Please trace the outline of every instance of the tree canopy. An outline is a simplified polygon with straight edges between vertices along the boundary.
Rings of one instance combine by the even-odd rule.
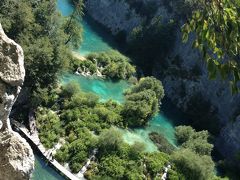
[[[240,80],[239,56],[240,52],[240,18],[239,14],[240,8],[240,0],[214,0],[210,1],[204,0],[202,4],[201,8],[195,10],[192,14],[192,16],[188,21],[183,27],[183,40],[185,43],[188,39],[189,32],[195,32],[196,37],[194,41],[193,46],[200,49],[206,62],[210,78],[213,79],[220,75],[224,79],[228,79],[230,82],[232,92],[235,93],[239,91],[238,81]]]
[[[164,96],[164,90],[161,82],[155,78],[151,77],[148,77],[140,79],[138,83],[132,87],[125,93],[126,101],[124,104],[122,114],[124,120],[127,125],[133,127],[142,126],[146,125],[146,124],[150,118],[154,116],[159,110],[159,104]]]

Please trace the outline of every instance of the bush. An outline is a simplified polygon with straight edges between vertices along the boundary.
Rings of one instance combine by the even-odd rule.
[[[152,153],[147,153],[144,157],[144,162],[146,165],[148,171],[151,175],[152,177],[156,177],[157,174],[162,172],[164,168],[169,162],[169,156],[167,154],[159,152],[156,152]]]
[[[214,163],[211,158],[211,157],[204,155],[205,156],[201,156],[195,153],[188,149],[181,149],[181,150],[174,152],[172,156],[171,157],[172,162],[174,163],[176,167],[178,172],[182,173],[184,175],[185,179],[204,180],[213,178],[214,174]]]
[[[176,135],[178,142],[181,146],[181,147],[190,149],[200,155],[211,155],[211,152],[213,148],[213,145],[208,142],[209,136],[208,131],[201,131],[197,132],[190,126],[180,126],[176,127]]]
[[[100,69],[98,70],[102,71],[102,74],[105,75],[110,78],[116,80],[123,79],[127,79],[131,77],[135,72],[135,67],[130,64],[130,59],[120,53],[120,52],[113,50],[110,51],[97,53],[88,54],[87,59],[91,62],[98,65],[96,66],[102,68],[102,70]]]
[[[126,125],[133,127],[143,126],[147,124],[148,120],[156,114],[159,110],[159,104],[164,96],[164,90],[160,81],[152,77],[141,78],[140,80],[137,84],[133,86],[125,93],[126,101],[124,104],[123,108],[122,113],[123,118]]]
[[[144,74],[151,75],[152,73],[153,68],[158,64],[164,65],[164,61],[170,51],[170,50],[174,48],[175,36],[175,23],[171,22],[167,24],[162,24],[160,18],[158,19],[153,19],[151,24],[147,26],[147,25],[134,28],[130,35],[130,39],[128,43],[128,53],[134,58],[136,62],[141,68],[144,72]]]
[[[123,144],[123,140],[122,135],[120,132],[113,128],[111,128],[109,129],[104,131],[100,134],[98,142],[99,151],[101,156],[104,155],[108,154],[115,151],[119,151],[122,144]]]
[[[70,98],[74,95],[80,92],[81,91],[80,88],[79,84],[78,84],[75,82],[71,82],[67,84],[62,87],[62,90],[61,95],[66,98]]]
[[[43,144],[46,148],[51,148],[53,147],[55,143],[57,143],[60,137],[63,133],[60,120],[57,114],[51,110],[46,108],[40,108],[37,110],[36,117],[36,121],[40,139]]]

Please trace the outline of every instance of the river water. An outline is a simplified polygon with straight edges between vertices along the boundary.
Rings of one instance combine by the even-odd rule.
[[[122,133],[125,141],[130,144],[135,143],[133,142],[138,141],[143,142],[146,146],[146,150],[150,152],[158,150],[157,148],[148,137],[149,133],[154,131],[160,133],[166,137],[168,141],[174,145],[176,145],[176,140],[174,134],[174,124],[180,121],[181,114],[175,109],[171,107],[167,101],[164,101],[161,112],[151,119],[147,127],[143,128],[129,130],[123,129],[119,129]],[[112,99],[121,103],[124,101],[123,93],[130,85],[125,81],[114,82],[110,81],[93,78],[87,78],[82,76],[78,76],[73,74],[64,74],[62,77],[62,82],[66,83],[70,81],[74,81],[78,83],[81,89],[86,92],[90,92],[94,93],[98,95],[103,102],[109,99]],[[83,42],[79,50],[74,50],[82,55],[85,55],[92,52],[106,51],[105,50],[115,49],[117,46],[116,44],[109,34],[89,17],[85,17],[81,22],[83,29]],[[36,155],[36,162],[35,169],[32,180],[60,180],[65,178],[60,176],[57,172],[50,167],[46,165],[47,164]],[[63,16],[68,16],[73,11],[73,7],[69,4],[68,0],[58,0],[57,6],[59,10]]]

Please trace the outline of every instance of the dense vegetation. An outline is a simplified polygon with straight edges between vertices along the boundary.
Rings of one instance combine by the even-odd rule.
[[[72,83],[63,86],[59,91],[52,91],[53,97],[58,97],[57,103],[53,104],[48,98],[43,97],[42,104],[46,108],[38,108],[37,117],[37,122],[40,132],[40,137],[43,144],[47,147],[51,147],[63,138],[65,142],[55,156],[58,161],[62,163],[69,163],[69,168],[76,173],[80,170],[87,160],[93,153],[94,149],[98,149],[97,153],[85,175],[89,179],[99,179],[108,178],[129,179],[160,178],[164,171],[164,167],[171,163],[171,169],[168,176],[169,179],[186,179],[193,178],[199,180],[207,178],[214,178],[213,172],[214,164],[210,156],[213,146],[208,142],[209,136],[207,131],[203,131],[197,132],[189,126],[180,126],[176,128],[176,136],[181,149],[176,149],[158,134],[154,133],[150,134],[151,139],[157,144],[161,152],[147,153],[143,144],[137,142],[133,145],[129,145],[124,142],[121,133],[114,126],[122,128],[129,125],[124,118],[123,113],[126,109],[126,104],[119,104],[112,101],[100,102],[98,97],[92,94],[81,92],[78,84]],[[132,93],[148,91],[159,92],[157,98],[163,97],[160,81],[153,78],[148,77],[141,80],[126,92],[125,96],[127,97]],[[136,113],[135,118],[138,114],[138,111],[133,111]]]
[[[65,44],[68,38],[69,34],[73,34],[74,29],[70,28],[66,33],[64,30],[68,21],[67,19],[61,22],[59,21],[60,17],[59,13],[56,10],[56,1],[50,0],[52,1],[42,0],[38,1],[32,0],[21,0],[17,1],[13,0],[5,0],[0,2],[0,20],[4,30],[9,37],[13,39],[23,47],[25,57],[26,77],[24,85],[26,87],[32,92],[38,88],[44,88],[56,85],[58,73],[63,69],[68,67],[69,59],[71,59],[71,52]],[[81,40],[81,36],[77,36],[75,39]],[[78,24],[77,28],[81,29]]]
[[[83,93],[80,89],[78,84],[72,83],[64,85],[61,89],[50,92],[51,96],[44,92],[41,93],[41,97],[35,99],[43,108],[38,108],[36,115],[37,124],[39,129],[39,134],[41,141],[46,147],[50,148],[59,141],[60,137],[64,138],[65,142],[61,149],[57,152],[56,157],[61,163],[69,162],[70,169],[74,172],[78,172],[92,152],[94,148],[99,147],[101,152],[109,153],[108,148],[114,148],[114,146],[118,146],[118,141],[110,147],[105,147],[105,150],[98,146],[96,143],[97,136],[102,133],[105,129],[109,129],[113,126],[121,127],[122,128],[129,125],[129,120],[124,116],[128,107],[128,103],[124,104],[119,104],[113,101],[100,102],[98,97],[96,95],[88,93]],[[133,94],[142,91],[148,93],[152,91],[153,97],[156,104],[154,104],[154,113],[153,110],[153,104],[146,104],[145,107],[144,112],[151,115],[158,111],[158,105],[164,94],[161,82],[154,78],[148,77],[141,80],[126,93],[126,97],[129,98]],[[135,122],[141,125],[141,119],[137,119],[139,111],[133,111],[131,116],[136,117]],[[140,100],[131,98],[132,103],[140,101]],[[152,117],[150,115],[145,117],[145,121]],[[101,142],[101,138],[99,138],[99,142]],[[144,101],[149,100],[151,99],[145,99]]]
[[[160,63],[164,64],[164,61],[167,55],[170,51],[170,50],[174,48],[175,35],[174,34],[175,24],[174,22],[170,22],[166,24],[162,24],[161,18],[156,18],[149,25],[141,26],[134,28],[130,36],[130,39],[128,43],[128,48],[127,52],[136,59],[136,63],[142,68],[145,74],[150,75],[152,74],[153,67]]]
[[[207,179],[212,179],[214,176],[214,163],[211,157],[211,152],[213,148],[213,145],[209,143],[209,135],[207,131],[201,131],[197,132],[190,126],[179,126],[177,127],[176,128],[176,137],[180,146],[180,150],[174,152],[172,156],[172,160],[176,166],[179,171],[180,172],[185,175],[186,180],[187,179],[194,179],[198,180]]]
[[[152,178],[160,179],[164,169],[163,168],[168,164],[170,159],[168,155],[160,152],[148,153],[144,152],[145,148],[143,144],[137,142],[132,145],[125,144],[120,133],[113,129],[109,129],[100,134],[98,144],[99,152],[97,156],[97,164],[93,164],[89,171],[86,173],[87,178],[92,179],[129,179],[133,180],[138,179],[154,179]],[[178,173],[172,168],[172,176],[169,176],[170,179],[175,179],[171,177],[179,177]]]
[[[102,74],[114,80],[128,79],[135,73],[135,69],[128,58],[116,51],[89,54],[86,61],[77,61],[72,57],[70,48],[76,48],[80,46],[82,30],[78,22],[82,15],[84,5],[82,0],[70,0],[77,7],[68,18],[62,18],[56,10],[56,2],[52,0],[18,0],[2,0],[0,4],[0,20],[7,35],[22,46],[25,54],[26,77],[24,88],[31,98],[31,104],[26,107],[36,109],[37,126],[41,141],[46,148],[51,148],[63,138],[64,142],[61,148],[54,157],[61,163],[69,163],[69,168],[75,173],[79,171],[88,157],[92,154],[94,149],[98,148],[98,153],[86,175],[90,179],[159,179],[164,171],[164,167],[171,163],[171,169],[168,175],[168,179],[194,179],[198,180],[214,178],[213,172],[214,164],[210,156],[212,151],[213,145],[209,143],[209,135],[207,131],[196,132],[192,127],[182,126],[176,128],[176,136],[180,146],[177,150],[166,141],[161,135],[153,133],[148,136],[157,144],[160,152],[147,153],[143,144],[137,142],[131,146],[124,142],[122,137],[114,126],[122,128],[129,127],[140,127],[146,125],[150,119],[159,111],[159,104],[164,96],[164,91],[160,81],[151,77],[142,78],[125,93],[126,103],[120,104],[113,101],[100,102],[98,97],[92,94],[81,92],[78,85],[72,83],[60,88],[57,87],[57,76],[61,71],[86,67],[92,74],[101,69]],[[233,80],[232,85],[233,92],[238,90],[236,83],[240,78],[237,58],[239,53],[239,22],[238,9],[231,1],[224,1],[219,7],[215,0],[207,3],[198,10],[193,13],[192,20],[184,26],[186,33],[196,30],[197,34],[195,46],[203,50],[211,77],[215,77],[219,71],[224,79],[231,72]],[[160,19],[154,19],[151,23],[135,28],[132,32],[128,46],[128,53],[135,58],[146,74],[151,74],[154,65],[164,60],[174,44],[174,33],[175,23],[171,22],[163,25]],[[132,0],[127,3],[141,15],[146,16],[149,22],[156,10],[155,3],[147,4]],[[194,7],[198,2],[184,1],[183,5]],[[206,51],[206,47],[210,48],[210,52]],[[218,22],[211,21],[216,18]],[[185,41],[188,36],[184,34]],[[226,27],[220,26],[226,23]],[[224,62],[225,58],[229,61]],[[192,13],[188,11],[187,15]],[[217,10],[213,11],[216,6]],[[222,12],[223,16],[219,17]]]
[[[143,126],[147,124],[148,120],[156,114],[159,110],[159,104],[164,96],[164,90],[161,82],[158,80],[152,77],[146,77],[141,79],[140,79],[139,83],[138,83],[131,88],[125,93],[126,99],[126,101],[123,108],[122,115],[124,120],[127,124],[127,125],[132,127]]]
[[[86,60],[82,61],[75,61],[73,65],[74,69],[80,68],[82,72],[83,70],[88,71],[92,74],[99,72],[104,76],[113,80],[128,79],[135,74],[135,67],[130,64],[130,59],[123,55],[119,52],[115,50],[111,50],[111,51],[102,52],[98,53],[92,53],[88,55],[87,54]]]

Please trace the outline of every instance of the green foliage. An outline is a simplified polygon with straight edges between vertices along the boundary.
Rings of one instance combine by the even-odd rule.
[[[106,130],[101,133],[99,137],[98,144],[99,150],[101,155],[102,154],[107,154],[113,151],[117,151],[119,150],[121,145],[123,144],[123,140],[122,136],[120,132],[112,128],[107,130]]]
[[[170,50],[174,48],[175,34],[174,36],[175,23],[171,22],[170,21],[167,25],[162,24],[160,19],[154,19],[150,25],[146,26],[142,26],[134,28],[131,34],[129,43],[128,44],[128,53],[133,56],[136,61],[137,64],[143,69],[144,73],[148,75],[152,73],[152,69],[156,66],[156,64],[164,63],[164,60]]]
[[[152,77],[145,77],[147,78],[142,78],[138,83],[125,93],[126,101],[124,104],[122,114],[123,118],[125,122],[128,126],[141,126],[145,125],[148,121],[155,113],[159,111],[159,103],[164,96],[164,91],[162,85],[160,81]]]
[[[130,146],[130,148],[128,152],[130,158],[134,160],[137,160],[141,158],[141,154],[145,151],[145,144],[139,142],[135,142],[134,144]]]
[[[103,157],[99,165],[100,169],[99,168],[100,174],[103,173],[104,173],[104,175],[116,178],[118,179],[123,178],[125,171],[125,166],[127,162],[119,157],[115,155],[110,155],[112,156]]]
[[[159,151],[169,154],[173,152],[175,149],[175,147],[170,143],[168,141],[164,136],[155,132],[151,132],[149,135],[149,138],[155,143],[158,148]]]
[[[81,17],[83,16],[84,4],[83,0],[71,0],[71,4],[72,3],[74,7],[74,11],[72,13],[67,19],[67,20],[64,25],[64,31],[68,37],[64,44],[66,44],[70,43],[72,47],[78,49],[80,46],[82,39],[82,28],[79,22],[80,22]]]
[[[69,166],[72,171],[72,172],[76,173],[80,171],[80,170],[83,166],[86,160],[90,155],[91,151],[93,150],[96,145],[96,140],[93,136],[91,132],[85,128],[81,128],[77,127],[75,130],[70,132],[67,137],[67,143],[62,146],[55,156],[58,161],[63,162],[69,162]]]
[[[125,56],[119,52],[115,50],[111,50],[111,51],[96,53],[92,53],[87,56],[88,62],[83,62],[80,64],[85,66],[84,67],[88,68],[90,71],[91,73],[92,71],[96,72],[96,68],[100,68],[99,69],[103,75],[105,75],[110,78],[118,80],[119,79],[127,79],[131,77],[135,72],[135,67],[130,64],[130,59]],[[90,60],[90,64],[89,62]]]
[[[79,22],[81,21],[76,17],[72,19],[70,24],[69,25],[67,21],[64,26],[65,29],[65,33],[69,36],[68,37],[65,43],[66,44],[70,43],[73,48],[77,49],[79,48],[82,41],[82,28]],[[70,21],[69,19],[68,21]]]
[[[206,155],[210,156],[213,148],[213,145],[208,142],[209,138],[209,134],[208,131],[201,131],[197,132],[190,126],[179,126],[177,127],[176,128],[176,136],[179,144],[184,148],[190,149],[194,152],[200,155]]]
[[[80,89],[79,85],[75,82],[71,82],[66,85],[62,87],[61,95],[66,98],[70,98],[74,96],[72,95],[77,95],[75,94],[80,93]]]
[[[212,1],[203,1],[203,7],[193,12],[192,16],[189,20],[183,27],[183,40],[185,43],[188,39],[188,34],[191,32],[196,32],[196,37],[193,46],[201,50],[204,58],[206,62],[209,74],[209,79],[215,79],[218,74],[224,79],[228,79],[230,82],[231,89],[234,94],[240,90],[237,84],[240,78],[239,63],[239,55],[240,43],[239,45],[240,38],[239,33],[240,23],[239,8],[240,4],[239,1],[223,0],[219,1],[216,0]]]
[[[61,135],[63,134],[60,120],[57,114],[51,110],[49,109],[43,108],[39,108],[37,112],[36,113],[36,121],[40,139],[43,144],[46,148],[51,148],[53,147],[55,143],[57,143]]]
[[[156,152],[152,153],[146,153],[144,157],[144,162],[146,165],[148,171],[151,175],[152,177],[156,177],[157,173],[161,173],[163,169],[169,162],[169,156],[167,154],[160,152]]]
[[[37,108],[38,106],[42,106],[50,108],[58,108],[56,102],[57,101],[59,97],[58,90],[54,89],[42,88],[44,89],[38,88],[33,92],[31,99],[31,107],[33,108]],[[55,107],[53,106],[56,105]]]
[[[183,174],[185,178],[185,179],[204,180],[213,178],[214,174],[213,175],[214,169],[214,163],[211,158],[210,156],[205,156],[207,155],[201,156],[195,153],[188,149],[181,149],[181,150],[174,152],[172,156],[171,155],[171,160],[175,165],[177,169],[177,171]]]
[[[56,8],[56,2],[54,1],[43,0],[39,1],[29,0],[21,0],[17,1],[13,0],[4,0],[0,2],[0,20],[7,35],[21,45],[24,51],[26,75],[24,86],[29,88],[31,95],[33,91],[38,92],[40,87],[42,89],[47,88],[52,89],[57,82],[58,73],[64,69],[69,67],[68,59],[72,59],[71,52],[65,44],[68,38],[69,34],[64,31],[64,21],[61,21],[61,17]],[[82,30],[77,28],[77,24],[71,26],[71,31],[78,29],[76,33],[80,34]],[[80,40],[80,36],[74,36],[76,41]]]
[[[177,140],[179,144],[183,144],[183,143],[188,141],[189,139],[190,141],[190,137],[191,137],[197,132],[190,126],[179,126],[177,127],[176,128],[176,129],[175,133]]]

